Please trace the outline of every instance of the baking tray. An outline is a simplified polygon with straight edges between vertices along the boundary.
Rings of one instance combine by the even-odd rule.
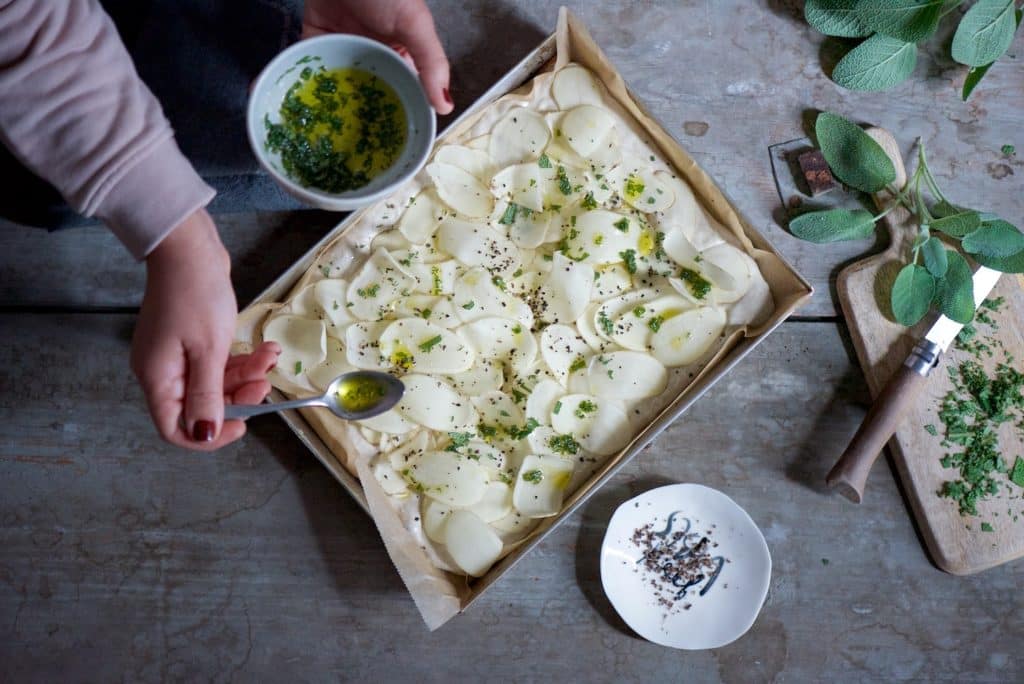
[[[535,547],[649,444],[670,424],[682,415],[722,377],[745,357],[786,319],[780,318],[755,337],[744,337],[716,364],[714,372],[703,374],[687,390],[685,399],[675,401],[664,413],[645,428],[625,451],[621,459],[580,494],[574,495],[562,513],[549,524],[545,524],[522,544],[494,565],[484,577],[474,581],[468,596],[462,605],[462,611],[474,603],[486,589]],[[474,115],[498,98],[528,82],[554,58],[556,53],[556,35],[552,34],[500,79],[471,106],[439,133],[439,141],[464,120]],[[280,412],[284,421],[363,509],[369,513],[367,501],[359,481],[339,462],[313,428],[297,410]],[[346,230],[358,213],[352,213],[328,233],[251,302],[250,306],[283,301],[296,283],[312,265],[320,251],[340,232]],[[755,245],[764,249],[767,244],[746,218],[737,211],[739,218]],[[786,260],[778,257],[806,288],[808,299],[813,289]],[[286,396],[275,388],[270,395],[276,401],[287,400]],[[643,113],[667,130],[665,126],[640,105]],[[721,192],[734,210],[736,205],[726,193]],[[639,99],[630,92],[630,96],[639,104]]]

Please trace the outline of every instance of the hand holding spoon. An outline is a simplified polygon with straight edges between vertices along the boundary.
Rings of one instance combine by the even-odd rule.
[[[262,414],[305,407],[325,407],[337,416],[346,420],[358,420],[376,416],[389,410],[401,400],[405,386],[395,377],[382,372],[372,371],[356,371],[343,374],[332,381],[323,395],[288,401],[253,405],[225,405],[225,420],[242,419]]]

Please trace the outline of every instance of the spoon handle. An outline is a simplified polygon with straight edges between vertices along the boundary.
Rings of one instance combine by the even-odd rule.
[[[257,415],[304,407],[327,406],[322,396],[305,398],[282,402],[265,403],[256,405],[225,405],[224,420],[243,419]]]

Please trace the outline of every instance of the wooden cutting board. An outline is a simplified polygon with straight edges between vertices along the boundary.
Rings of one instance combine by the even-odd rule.
[[[947,370],[974,356],[953,347],[941,358],[939,367],[933,370],[920,400],[907,415],[888,445],[898,474],[932,559],[941,569],[954,574],[971,574],[1024,556],[1024,490],[1007,481],[997,496],[978,504],[979,516],[962,517],[954,500],[937,496],[944,482],[957,478],[959,470],[942,468],[940,460],[949,450],[940,444],[944,429],[937,415],[941,399],[953,388]],[[888,379],[935,320],[933,314],[909,331],[891,320],[887,294],[917,231],[914,216],[899,208],[883,219],[890,229],[891,243],[888,249],[845,268],[837,278],[838,295],[862,369],[872,396],[877,396]],[[988,334],[999,341],[1014,358],[1014,367],[1020,369],[1024,360],[1024,277],[1009,274],[1002,276],[990,297],[1004,297],[1005,303],[993,317],[1000,328],[994,332],[990,326],[979,325],[979,335]],[[1000,429],[1000,447],[1011,469],[1017,456],[1024,456],[1024,442],[1011,420]],[[905,182],[906,174],[897,142],[889,132],[876,128],[868,131],[892,157],[897,169],[899,187]],[[997,349],[995,358],[982,360],[989,373],[1003,357]],[[925,428],[926,424],[936,426],[940,436],[932,436]],[[887,476],[877,465],[871,478]],[[875,196],[879,205],[885,205],[886,196]],[[993,531],[982,531],[982,522],[988,523]],[[870,478],[865,496],[871,496]]]

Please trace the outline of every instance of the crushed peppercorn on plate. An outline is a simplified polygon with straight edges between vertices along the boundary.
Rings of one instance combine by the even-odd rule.
[[[407,392],[394,410],[361,422],[355,436],[372,451],[371,471],[401,514],[402,520],[437,567],[477,578],[530,533],[540,519],[559,514],[566,498],[611,456],[621,451],[715,354],[727,332],[764,318],[773,308],[772,296],[755,262],[702,210],[690,188],[651,147],[586,68],[573,64],[534,79],[529,96],[510,95],[491,106],[463,142],[439,146],[403,203],[391,207],[361,259],[337,263],[321,258],[319,272],[263,323],[262,336],[283,346],[273,384],[288,392],[322,389],[338,374],[355,369],[386,370],[401,377]]]

